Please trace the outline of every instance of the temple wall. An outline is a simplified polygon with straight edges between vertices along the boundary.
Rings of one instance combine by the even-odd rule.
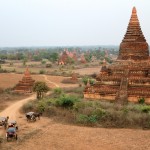
[[[115,96],[111,95],[104,96],[97,94],[93,93],[95,94],[89,93],[84,93],[84,98],[86,99],[90,99],[95,100],[93,99],[100,100],[110,100],[108,101],[112,100],[110,101],[115,101],[115,97],[117,96],[113,95]],[[132,102],[137,103],[138,101],[137,97],[135,97],[131,96],[133,97],[128,97],[128,102]],[[145,103],[150,104],[150,98],[145,98]]]
[[[131,102],[136,102],[137,104],[138,100],[137,97],[128,97],[128,101]],[[145,98],[145,103],[150,104],[150,98]]]
[[[104,100],[110,100],[114,101],[115,99],[115,95],[113,96],[108,96],[110,95],[104,96],[99,94],[93,93],[95,94],[91,93],[84,93],[84,98],[89,99],[93,99],[102,100],[106,99]]]

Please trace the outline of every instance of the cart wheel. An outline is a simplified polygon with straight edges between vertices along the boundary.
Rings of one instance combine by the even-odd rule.
[[[15,138],[17,141],[18,137],[17,134]]]
[[[5,122],[4,127],[6,130],[7,128],[7,124]]]

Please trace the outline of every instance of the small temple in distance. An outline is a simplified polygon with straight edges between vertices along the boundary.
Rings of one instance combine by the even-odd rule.
[[[137,14],[136,8],[134,7],[132,11],[132,13],[127,30],[127,31],[120,45],[119,53],[118,57],[116,61],[110,65],[108,65],[104,62],[100,72],[97,76],[96,80],[97,80],[95,84],[92,86],[86,86],[84,92],[84,98],[90,99],[109,100],[114,100],[122,104],[129,102],[127,101],[137,102],[139,97],[140,98],[144,98],[146,103],[150,103],[150,66],[149,47],[143,34],[140,25]]]
[[[31,93],[32,91],[32,90],[35,80],[33,80],[30,74],[28,67],[27,66],[25,73],[24,71],[24,75],[21,81],[19,81],[19,82],[14,89],[14,92],[21,93]]]

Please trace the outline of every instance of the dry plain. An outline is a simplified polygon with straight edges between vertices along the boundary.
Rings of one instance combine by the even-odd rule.
[[[34,95],[32,95],[27,98],[23,98],[18,101],[14,101],[12,105],[10,102],[6,109],[0,112],[0,114],[6,114],[17,120],[19,125],[19,129],[18,134],[19,138],[18,142],[13,141],[8,143],[4,140],[0,148],[0,149],[5,150],[31,150],[29,149],[36,150],[71,150],[69,149],[76,150],[150,150],[149,138],[150,132],[149,130],[133,129],[116,129],[98,128],[90,127],[78,126],[67,124],[63,122],[56,121],[51,118],[42,117],[41,120],[37,120],[37,122],[33,123],[27,123],[24,114],[20,113],[19,109],[26,102],[34,99]],[[4,88],[12,87],[22,78],[22,74],[0,74],[0,86]],[[61,81],[65,78],[63,77],[38,75],[34,75],[33,78],[36,80],[46,81],[51,88],[56,87],[56,85],[60,87],[69,86],[71,85],[62,84]],[[0,131],[1,137],[5,138],[5,130],[0,127]]]

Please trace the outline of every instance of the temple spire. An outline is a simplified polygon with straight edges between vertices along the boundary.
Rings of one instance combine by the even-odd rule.
[[[137,7],[133,7],[132,12],[132,14],[136,14],[137,13],[136,8]]]
[[[121,45],[120,43],[120,48],[119,53],[118,60],[126,60],[130,59],[135,60],[144,60],[149,58],[149,54],[148,45],[141,29],[137,14],[137,11],[135,7],[133,7],[131,16],[127,29],[126,33],[123,39]]]
[[[30,74],[28,67],[26,67],[26,69],[24,73],[24,76],[28,76],[29,78]]]

